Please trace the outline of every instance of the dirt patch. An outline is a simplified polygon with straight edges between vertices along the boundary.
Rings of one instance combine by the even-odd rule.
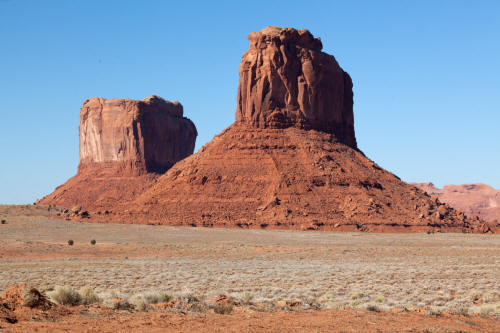
[[[15,324],[1,324],[5,332],[22,332],[27,331],[48,332],[61,331],[84,332],[92,331],[107,332],[130,331],[167,332],[318,332],[474,332],[498,332],[500,328],[500,320],[489,316],[465,316],[450,314],[436,316],[417,313],[379,313],[357,310],[331,310],[311,312],[292,312],[278,311],[270,313],[201,314],[176,314],[156,311],[142,312],[106,311],[95,308],[79,308],[79,310],[60,317],[55,322],[47,321],[22,320]]]

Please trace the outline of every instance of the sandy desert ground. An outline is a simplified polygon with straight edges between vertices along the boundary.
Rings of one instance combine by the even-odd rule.
[[[148,311],[126,310],[111,310],[99,305],[70,307],[68,314],[55,320],[25,320],[13,325],[0,322],[1,329],[19,331],[38,328],[43,331],[70,330],[77,322],[83,330],[114,331],[117,327],[144,330],[194,331],[203,327],[205,331],[328,331],[489,332],[500,332],[500,235],[444,234],[387,234],[218,229],[119,224],[98,224],[60,220],[56,215],[58,210],[32,206],[0,206],[0,218],[7,222],[0,225],[0,293],[15,284],[24,282],[50,294],[55,286],[69,286],[76,290],[86,287],[93,289],[102,300],[119,297],[130,302],[145,295],[165,293],[178,300],[193,297],[203,306],[225,294],[238,305],[225,314],[217,314],[208,306],[205,311],[174,311],[148,306]],[[70,239],[74,241],[73,247],[67,244]]]

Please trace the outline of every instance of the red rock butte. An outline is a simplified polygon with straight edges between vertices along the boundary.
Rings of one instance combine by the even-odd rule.
[[[238,101],[235,120],[259,128],[279,128],[296,127],[306,129],[313,129],[334,134],[338,141],[356,149],[356,141],[354,131],[353,102],[352,82],[350,76],[342,70],[333,56],[321,52],[322,44],[319,38],[314,38],[310,32],[304,29],[296,30],[292,28],[281,29],[275,26],[264,28],[261,32],[252,32],[248,37],[251,48],[243,55],[239,70]]]
[[[357,147],[354,129],[352,81],[348,74],[343,71],[332,56],[322,52],[321,41],[306,30],[297,30],[290,28],[269,27],[249,35],[250,49],[242,56],[235,122],[194,154],[179,161],[164,174],[145,184],[131,196],[117,194],[120,199],[90,202],[77,198],[78,203],[90,211],[90,219],[99,222],[142,223],[194,226],[350,231],[394,232],[493,232],[489,225],[477,218],[470,218],[414,186],[407,184],[366,157]],[[67,196],[59,190],[61,198]]]
[[[448,204],[454,208],[459,209],[469,216],[476,215],[496,226],[500,231],[500,190],[497,190],[485,184],[473,184],[451,185],[447,185],[440,189],[435,187],[433,183],[411,183],[425,191],[430,195],[438,197],[442,201]]]
[[[197,134],[196,128],[190,120],[183,117],[183,106],[178,102],[171,102],[154,95],[140,101],[128,99],[107,99],[96,97],[86,100],[81,109],[79,131],[79,148],[80,162],[77,175],[39,202],[43,204],[57,204],[71,207],[75,206],[98,207],[113,204],[120,201],[129,200],[149,186],[151,182],[177,162],[193,153]]]

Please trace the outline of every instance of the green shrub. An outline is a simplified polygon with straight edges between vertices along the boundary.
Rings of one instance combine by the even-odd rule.
[[[93,239],[90,241],[91,245],[95,245],[96,244],[96,240],[94,239]]]
[[[6,224],[7,221],[4,219],[2,219],[1,222],[1,224]]]
[[[71,240],[67,240],[69,241],[67,242],[69,246],[72,246],[74,243],[74,241],[70,239]]]

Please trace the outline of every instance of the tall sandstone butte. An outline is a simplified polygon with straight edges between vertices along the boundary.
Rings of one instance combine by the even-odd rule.
[[[159,175],[167,170],[178,161],[193,153],[197,134],[194,124],[188,119],[183,117],[183,106],[178,102],[171,102],[154,95],[140,101],[128,99],[108,99],[94,97],[84,102],[80,114],[79,137],[79,148],[80,162],[77,175],[40,201],[43,204],[57,204],[70,207],[79,206],[89,209],[105,208],[118,202],[130,200],[149,186]]]
[[[315,129],[334,134],[338,141],[356,149],[356,142],[354,129],[352,81],[349,75],[341,69],[334,57],[321,51],[322,44],[319,38],[314,38],[309,31],[271,26],[264,29],[260,32],[253,32],[249,35],[250,49],[243,55],[239,70],[238,103],[236,113],[236,121],[246,123],[259,128],[285,128],[293,126],[306,129]]]
[[[130,202],[121,202],[114,208],[112,217],[95,217],[101,220],[130,221],[129,215],[134,215],[133,221],[175,225],[208,226],[236,226],[244,228],[276,228],[351,231],[412,232],[437,231],[472,232],[492,232],[488,225],[476,218],[472,219],[382,169],[357,149],[354,131],[352,85],[350,78],[338,65],[333,56],[321,52],[321,42],[307,31],[288,28],[269,27],[261,31],[249,34],[250,48],[242,57],[235,123],[218,135],[195,154],[177,163],[146,190]]]

